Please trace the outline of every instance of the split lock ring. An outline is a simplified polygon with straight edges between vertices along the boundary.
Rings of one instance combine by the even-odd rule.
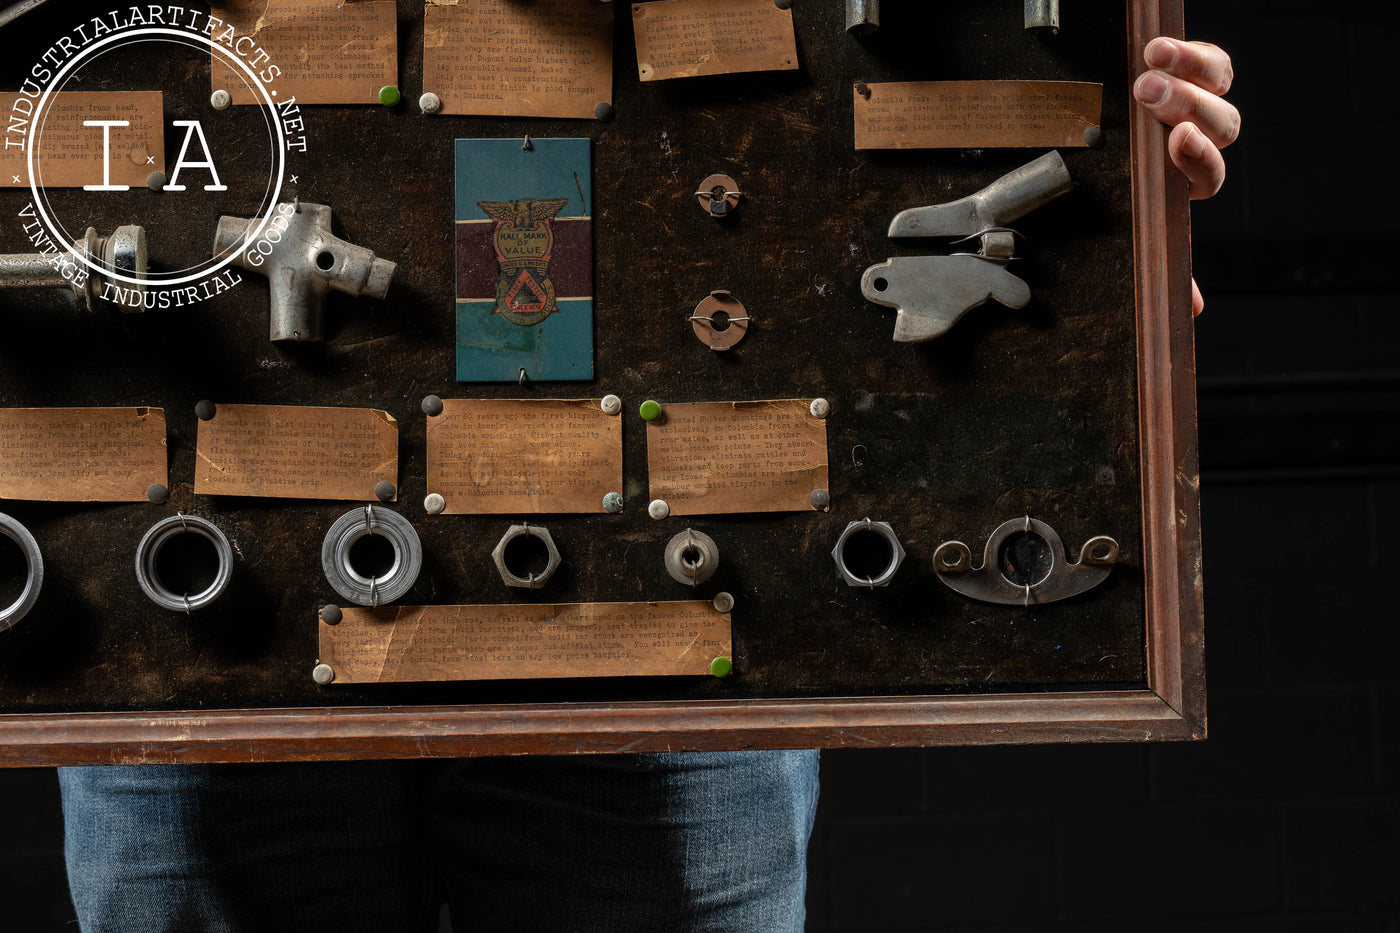
[[[43,560],[36,540],[22,524],[8,515],[0,513],[0,533],[14,541],[24,555],[27,566],[27,574],[24,586],[16,600],[0,611],[0,632],[5,631],[18,622],[30,611],[37,600],[43,579]]]
[[[195,516],[178,514],[157,522],[147,531],[138,544],[135,566],[138,583],[147,597],[159,607],[172,611],[189,613],[210,604],[221,595],[231,579],[233,555],[229,541],[217,526],[205,519]],[[161,581],[157,567],[158,558],[164,547],[174,539],[186,534],[194,534],[206,539],[213,545],[217,559],[217,569],[213,581],[202,591],[194,595],[174,593]]]
[[[359,605],[373,608],[399,599],[413,586],[422,566],[422,548],[420,539],[411,523],[399,513],[365,504],[362,509],[352,510],[336,520],[326,534],[322,548],[322,564],[327,583],[343,598]],[[366,576],[355,569],[351,561],[351,550],[358,541],[370,535],[382,536],[393,549],[393,563],[383,575]]]

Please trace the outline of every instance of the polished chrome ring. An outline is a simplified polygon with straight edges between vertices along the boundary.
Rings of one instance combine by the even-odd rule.
[[[197,516],[178,514],[159,521],[148,530],[138,544],[135,562],[137,580],[142,590],[152,602],[164,609],[188,613],[206,606],[215,601],[227,587],[232,573],[233,553],[228,538],[211,522]],[[193,595],[174,593],[160,580],[157,568],[157,560],[164,547],[174,539],[186,534],[193,534],[205,538],[214,546],[217,559],[217,568],[214,579],[204,590]]]
[[[8,606],[0,610],[0,631],[5,631],[18,622],[28,613],[37,600],[43,582],[43,565],[42,556],[36,540],[22,524],[8,515],[0,513],[0,533],[14,541],[19,547],[27,562],[27,574],[25,584],[17,599]]]

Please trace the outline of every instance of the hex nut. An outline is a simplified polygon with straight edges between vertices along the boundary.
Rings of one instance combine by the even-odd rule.
[[[492,558],[504,584],[511,587],[537,589],[545,585],[562,563],[561,556],[548,530],[541,526],[522,525],[511,525],[492,551]],[[525,536],[534,537],[544,544],[547,554],[547,564],[541,573],[529,573],[523,577],[517,574],[506,564],[505,555],[507,548],[512,541]]]
[[[888,586],[906,557],[906,553],[891,525],[886,522],[873,522],[868,517],[860,521],[850,522],[839,537],[832,551],[838,577],[849,586],[868,588]],[[858,576],[851,571],[846,561],[846,547],[851,538],[860,533],[872,533],[883,539],[890,549],[891,556],[885,568],[874,577]]]

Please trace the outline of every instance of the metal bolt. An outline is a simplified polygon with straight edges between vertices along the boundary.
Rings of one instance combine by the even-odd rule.
[[[648,513],[650,517],[657,520],[661,520],[667,518],[670,513],[669,505],[664,500],[656,499],[651,502],[648,507]]]
[[[419,106],[421,111],[425,114],[434,114],[439,112],[442,107],[442,102],[439,96],[432,92],[424,92],[419,99]]]
[[[729,593],[723,591],[715,595],[712,603],[713,607],[717,612],[726,613],[731,612],[735,604],[735,598]]]
[[[88,310],[95,311],[103,301],[102,296],[109,279],[103,272],[94,272],[82,263],[83,259],[100,269],[120,272],[131,278],[144,280],[147,270],[147,248],[144,227],[129,225],[118,227],[109,237],[99,237],[94,228],[89,227],[83,237],[73,244],[74,249],[68,253],[14,254],[0,255],[0,288],[69,287],[78,298],[83,300]],[[120,289],[121,297],[113,304],[124,310],[143,311],[143,297],[146,287],[143,281],[135,285],[123,285]]]
[[[615,110],[612,104],[607,102],[599,102],[594,109],[594,115],[596,119],[602,122],[608,122],[612,121],[615,115]]]
[[[828,490],[824,489],[814,489],[810,496],[810,503],[813,509],[818,510],[826,510],[830,505],[830,495]]]
[[[433,515],[441,514],[445,509],[446,505],[444,497],[437,493],[429,493],[424,500],[424,508],[427,513]]]
[[[315,683],[322,686],[329,685],[335,678],[334,670],[327,664],[322,663],[316,665],[312,672],[312,676]]]
[[[435,417],[441,414],[445,408],[442,399],[435,395],[428,395],[423,400],[421,404],[422,411],[430,417]]]
[[[614,514],[618,513],[622,510],[624,503],[623,497],[618,492],[608,492],[603,498],[602,502],[604,510],[610,514]]]
[[[374,495],[379,501],[386,502],[393,500],[396,495],[397,491],[395,484],[386,480],[378,482],[374,488]]]
[[[510,526],[496,546],[491,555],[503,582],[508,586],[520,588],[537,589],[543,586],[562,564],[561,556],[548,530],[540,526],[523,524]],[[523,576],[506,563],[506,552],[511,542],[522,537],[533,537],[544,546],[546,553],[546,563],[543,569],[537,573],[528,570]]]
[[[210,99],[210,105],[215,109],[221,111],[227,109],[232,103],[232,98],[230,92],[223,89],[212,92]]]
[[[335,625],[342,621],[343,616],[341,610],[337,605],[331,604],[327,604],[321,609],[319,614],[321,621],[328,625]]]
[[[812,417],[819,419],[825,419],[830,412],[830,402],[824,398],[814,398],[810,404],[809,411]]]
[[[217,410],[215,403],[209,400],[202,400],[195,405],[195,414],[198,419],[204,421],[210,421],[216,416]]]
[[[602,399],[600,405],[603,412],[609,415],[616,415],[620,413],[622,409],[622,401],[616,394],[609,394]]]
[[[146,494],[149,501],[157,504],[164,503],[169,498],[169,491],[166,486],[157,483],[149,486]]]

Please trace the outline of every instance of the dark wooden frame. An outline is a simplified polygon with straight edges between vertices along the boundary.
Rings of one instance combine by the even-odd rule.
[[[854,747],[1202,739],[1206,733],[1193,326],[1190,318],[1189,235],[1186,182],[1166,161],[1164,128],[1134,106],[1132,163],[1146,601],[1147,689],[990,695],[459,706],[0,715],[0,765],[253,761],[803,747]],[[1183,35],[1182,0],[1128,0],[1130,52],[1138,72],[1142,45],[1154,35]]]

